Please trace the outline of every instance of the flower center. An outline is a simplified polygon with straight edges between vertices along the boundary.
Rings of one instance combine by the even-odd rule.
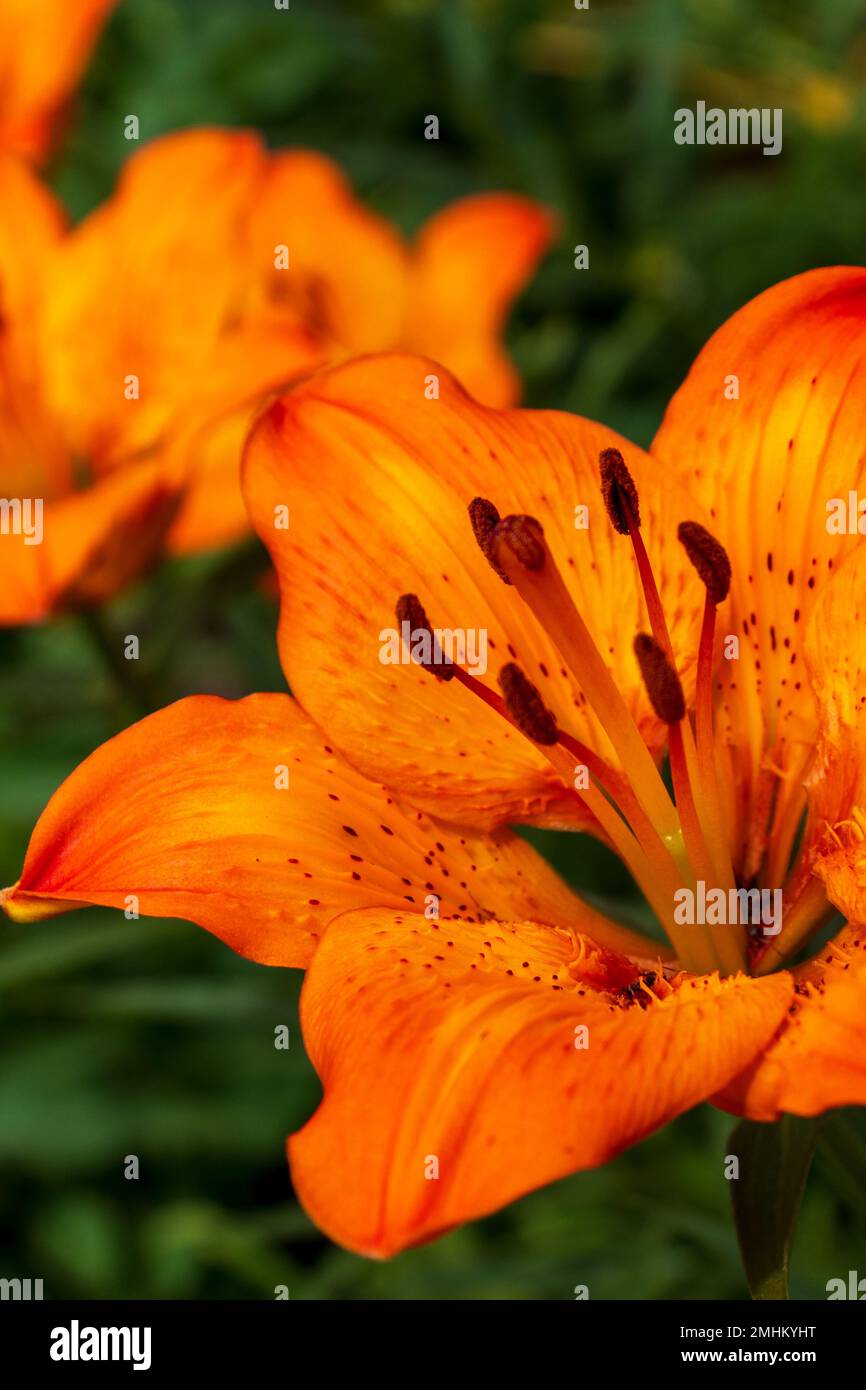
[[[687,970],[728,974],[754,966],[781,930],[782,895],[736,882],[722,808],[734,803],[731,769],[714,737],[713,678],[716,608],[728,596],[731,566],[723,546],[699,523],[686,521],[678,527],[678,538],[706,590],[699,644],[693,726],[688,714],[661,599],[641,533],[638,491],[619,450],[607,449],[600,456],[601,488],[608,516],[616,531],[630,539],[651,629],[636,636],[634,652],[653,711],[668,728],[672,796],[551,554],[539,521],[528,515],[501,516],[492,503],[477,497],[468,507],[477,544],[501,580],[514,589],[552,641],[617,753],[618,770],[558,725],[539,692],[517,664],[511,661],[499,671],[500,696],[458,665],[430,663],[427,668],[440,679],[454,677],[534,743],[591,812],[643,891]],[[405,594],[398,603],[398,619],[433,634],[418,598]],[[798,905],[805,925],[814,923],[819,901],[809,892]],[[583,782],[574,774],[584,768]]]

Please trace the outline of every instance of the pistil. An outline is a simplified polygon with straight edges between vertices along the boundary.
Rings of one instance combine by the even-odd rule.
[[[730,589],[731,569],[727,553],[718,541],[699,523],[685,521],[678,526],[678,538],[705,587],[706,592],[698,655],[695,703],[695,738],[708,844],[725,885],[730,886],[734,880],[729,843],[725,833],[720,787],[730,816],[732,808],[732,788],[728,785],[716,754],[713,722],[713,678],[717,606],[726,599]]]

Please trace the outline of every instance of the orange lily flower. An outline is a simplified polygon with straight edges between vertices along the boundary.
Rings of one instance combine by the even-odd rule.
[[[108,16],[118,0],[76,0],[71,6],[67,0],[4,0],[0,10],[0,147],[31,161],[41,161],[49,151],[58,126]]]
[[[567,1174],[602,1162],[702,1099],[762,1121],[866,1101],[863,1031],[866,960],[864,827],[866,551],[856,535],[830,535],[825,504],[858,484],[862,465],[850,466],[862,408],[851,385],[866,368],[866,271],[815,271],[768,291],[726,323],[697,360],[648,455],[598,424],[552,412],[498,411],[477,404],[434,362],[406,356],[371,357],[319,375],[276,402],[257,423],[247,448],[243,480],[254,523],[271,550],[281,586],[280,657],[300,704],[280,696],[186,700],[138,724],[95,752],[56,793],[36,827],[19,882],[1,896],[10,917],[30,921],[90,902],[191,918],[259,961],[308,966],[301,1006],[305,1040],[325,1093],[315,1116],[288,1144],[295,1186],[311,1217],[337,1241],[370,1255],[391,1255]],[[657,913],[670,948],[604,918],[571,893],[508,824],[519,822],[594,830],[619,851]],[[703,887],[729,900],[753,888],[785,894],[781,921],[683,920],[674,908]],[[497,680],[464,656],[442,663],[446,625],[451,634],[483,631]],[[789,965],[835,906],[850,923],[806,965]],[[394,623],[409,622],[412,657],[383,658]],[[665,747],[670,752],[673,798],[656,770]],[[291,531],[274,527],[276,509],[291,506]],[[439,399],[424,396],[431,371],[440,377]],[[808,815],[796,853],[791,822]]]
[[[408,247],[389,224],[357,203],[340,171],[323,156],[302,150],[269,156],[253,133],[198,128],[154,141],[128,160],[114,196],[72,231],[47,192],[12,157],[0,158],[0,293],[5,325],[0,362],[0,424],[4,462],[0,486],[5,498],[38,498],[44,507],[41,543],[7,527],[0,536],[0,623],[34,622],[69,604],[101,600],[131,578],[165,546],[181,553],[234,542],[250,530],[238,480],[242,441],[264,396],[316,366],[357,353],[406,344],[449,360],[484,400],[505,405],[517,394],[517,378],[498,341],[503,318],[552,234],[549,214],[527,199],[499,193],[466,198],[435,215]]]

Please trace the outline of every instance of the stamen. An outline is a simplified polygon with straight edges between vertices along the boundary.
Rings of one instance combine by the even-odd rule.
[[[398,624],[402,633],[403,624],[408,623],[412,640],[408,645],[411,659],[435,676],[438,681],[450,681],[456,673],[455,665],[444,655],[420,600],[413,594],[404,594],[398,599],[395,610]],[[430,655],[428,660],[416,647],[415,636],[422,631],[430,636]]]
[[[669,894],[672,887],[679,886],[672,861],[665,852],[660,840],[635,803],[634,809],[648,835],[646,840],[655,847],[655,855],[646,856],[647,845],[637,841],[620,815],[611,791],[598,767],[599,760],[575,740],[559,731],[554,715],[545,705],[539,692],[517,663],[511,662],[503,666],[498,676],[507,715],[524,736],[548,750],[562,744],[551,760],[567,784],[572,767],[561,756],[566,748],[573,756],[589,754],[588,770],[612,799],[611,806],[592,788],[583,788],[580,794],[614,843],[651,900],[659,901],[654,880],[667,880]],[[664,921],[670,914],[665,908],[670,899],[662,899]]]
[[[600,791],[593,785],[575,791],[608,835],[668,931],[683,963],[691,959],[691,941],[670,932],[670,906],[681,880],[669,852],[652,823],[647,818],[627,781],[609,767],[601,758],[572,735],[558,729],[554,715],[546,708],[538,690],[515,662],[505,664],[498,677],[505,699],[455,663],[449,670],[463,686],[516,727],[525,736],[542,747],[567,787],[572,787],[575,764],[584,764]],[[427,618],[419,602],[414,619],[421,627],[417,612]],[[436,675],[434,666],[425,667]],[[700,968],[694,961],[690,968]]]
[[[628,869],[667,932],[682,966],[699,973],[715,960],[705,931],[691,927],[682,927],[673,922],[672,908],[676,892],[682,885],[682,878],[671,855],[663,846],[655,830],[645,841],[636,837],[614,803],[608,800],[594,783],[577,793],[594,816]],[[562,735],[560,743],[543,748],[546,755],[566,785],[573,770],[572,757],[563,745]]]
[[[543,751],[563,782],[590,811],[626,865],[666,929],[683,966],[698,971],[706,966],[706,956],[697,956],[698,941],[691,929],[671,928],[671,905],[682,880],[670,853],[637,802],[630,787],[603,760],[570,735],[558,731],[554,715],[546,708],[538,691],[516,663],[507,663],[498,676],[505,699],[456,663],[447,669],[456,679]],[[408,620],[419,629],[431,631],[425,610],[415,595],[403,595],[396,606],[399,621]],[[575,760],[586,765],[592,779],[586,788],[572,788]],[[619,809],[623,803],[630,809],[634,826],[640,827],[637,837]],[[433,675],[438,674],[433,664],[418,662]]]
[[[555,644],[566,666],[571,670],[620,759],[624,773],[646,815],[662,837],[669,852],[677,856],[683,842],[679,820],[653,760],[550,554],[540,524],[532,517],[507,517],[497,525],[491,539],[492,553],[509,576],[516,589]]]
[[[533,517],[517,516],[501,520],[491,538],[492,551],[525,601],[558,647],[559,652],[580,683],[586,697],[619,754],[626,778],[643,815],[631,822],[638,839],[622,844],[623,823],[618,815],[610,826],[611,807],[602,799],[600,808],[586,793],[581,793],[617,848],[659,916],[684,963],[694,970],[722,963],[709,933],[703,927],[683,933],[672,921],[673,894],[683,882],[694,884],[694,870],[688,854],[689,844],[703,846],[696,813],[689,797],[693,833],[687,838],[676,807],[672,806],[657,768],[554,563],[539,523]],[[685,702],[672,664],[668,667],[679,692],[680,718],[685,714]],[[558,747],[549,754],[555,767],[561,752]],[[706,851],[696,862],[706,863]]]
[[[701,971],[707,968],[707,962],[718,963],[707,931],[684,930],[672,921],[672,909],[677,890],[683,886],[683,877],[672,855],[639,803],[629,783],[571,735],[560,730],[559,742],[577,762],[583,764],[604,792],[612,807],[619,810],[634,835],[625,846],[617,836],[620,824],[618,816],[612,822],[605,817],[606,804],[590,800],[586,791],[579,792],[600,822],[657,914],[683,965],[692,970]]]
[[[728,817],[732,817],[732,790],[725,776],[725,768],[716,752],[713,724],[713,676],[716,608],[728,596],[731,580],[731,564],[724,547],[700,523],[685,521],[678,526],[678,537],[706,590],[697,664],[695,708],[695,736],[701,815],[708,847],[725,886],[730,887],[734,882],[730,848],[724,826],[723,806],[727,807]]]
[[[490,541],[493,533],[500,520],[500,513],[492,502],[477,496],[469,505],[469,516],[476,542],[493,569],[504,583],[510,585],[511,581],[492,554]]]
[[[713,676],[716,606],[708,591],[705,602],[699,646],[696,683],[695,718],[696,739],[699,755],[706,755],[706,748],[713,748]]]
[[[678,724],[685,716],[686,709],[682,686],[672,663],[655,639],[647,634],[640,634],[634,640],[634,650],[649,699],[658,718],[668,725]]]
[[[510,717],[521,732],[540,745],[551,746],[560,741],[555,718],[545,705],[537,688],[527,677],[517,663],[511,662],[503,666],[498,675],[498,682],[503,693],[506,708]]]
[[[617,754],[621,773],[559,728],[539,692],[515,663],[508,663],[498,677],[504,699],[458,666],[453,670],[459,682],[475,693],[544,752],[568,789],[572,787],[575,758],[589,770],[589,786],[574,788],[619,852],[656,911],[686,968],[742,970],[745,945],[727,933],[718,940],[706,925],[684,931],[673,919],[674,894],[684,883],[694,888],[698,877],[725,886],[734,885],[727,845],[716,819],[705,811],[714,789],[706,791],[661,601],[640,531],[639,492],[619,450],[611,448],[601,454],[602,493],[614,529],[631,538],[653,634],[641,634],[634,647],[655,715],[668,726],[676,805],[671,802],[653,758],[554,561],[539,521],[528,514],[502,517],[489,500],[475,497],[468,510],[475,540],[498,577],[513,585],[556,647]],[[696,524],[684,528],[681,538],[712,593],[721,599],[731,580],[725,551]],[[430,626],[421,608],[424,628]]]
[[[722,603],[728,595],[731,581],[731,567],[729,558],[723,546],[700,523],[685,521],[678,526],[678,537],[707,591],[708,596],[714,605]]]
[[[640,519],[638,493],[631,475],[619,450],[615,448],[608,448],[601,452],[600,463],[603,500],[612,524],[620,534],[629,535],[633,528],[640,528]]]
[[[734,884],[729,851],[724,837],[711,781],[702,775],[690,722],[682,719],[670,722],[671,770],[677,807],[683,817],[683,829],[693,867],[700,876],[703,867],[713,864],[712,879],[728,889]],[[638,493],[633,480],[618,450],[609,448],[600,455],[602,492],[606,502],[613,482],[619,509],[623,512],[627,524],[624,529],[614,510],[608,505],[612,523],[617,530],[630,536],[654,639],[675,673],[674,653],[659,593],[647,551],[640,533]],[[745,939],[737,947],[737,957],[742,964]],[[717,549],[727,561],[722,547]],[[716,554],[717,565],[723,563]],[[694,542],[693,533],[686,532]],[[705,532],[708,542],[713,539]]]
[[[657,833],[644,814],[627,782],[598,755],[571,734],[558,729],[558,752],[567,751],[570,757],[570,763],[560,761],[555,764],[567,786],[572,786],[574,766],[584,765],[594,782],[601,788],[611,805],[626,815],[625,828],[630,824],[651,860],[665,872],[671,868],[672,862]],[[453,669],[458,682],[526,736],[534,737],[521,728],[507,707],[504,699],[459,665],[455,665]],[[594,803],[590,804],[587,789],[575,790],[575,794],[593,809]],[[552,745],[540,744],[547,756],[551,756]]]
[[[752,797],[748,832],[741,873],[742,881],[749,882],[758,876],[764,861],[770,832],[770,826],[774,811],[779,779],[777,769],[763,764],[758,772],[757,785]]]
[[[794,843],[797,838],[803,814],[803,804],[799,797],[788,792],[792,786],[803,787],[812,755],[812,749],[807,744],[794,750],[788,767],[779,775],[783,783],[775,804],[769,843],[762,868],[762,877],[766,883],[781,883],[792,867],[791,862]]]
[[[639,497],[635,483],[619,451],[611,447],[600,454],[600,468],[602,496],[612,524],[616,531],[631,538],[638,571],[645,598],[653,636],[658,644],[673,662],[673,652],[661,602],[649,559],[640,532]]]

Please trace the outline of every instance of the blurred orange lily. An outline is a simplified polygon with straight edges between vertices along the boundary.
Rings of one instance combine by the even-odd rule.
[[[371,1255],[388,1255],[490,1211],[539,1185],[601,1162],[700,1100],[761,1120],[866,1102],[863,1038],[866,961],[864,828],[866,548],[826,529],[827,502],[858,486],[863,465],[850,466],[862,408],[850,387],[866,369],[866,271],[829,269],[779,285],[743,309],[713,337],[673,401],[650,456],[598,424],[550,412],[495,411],[477,404],[444,372],[437,401],[424,396],[432,362],[412,357],[373,357],[321,374],[275,403],[252,431],[243,479],[255,525],[270,547],[281,586],[280,652],[302,709],[284,696],[181,701],[101,747],[57,792],[36,827],[19,882],[2,896],[11,917],[28,921],[88,902],[192,918],[257,960],[309,966],[301,1003],[305,1040],[325,1092],[315,1116],[288,1144],[295,1185],[311,1216],[337,1241]],[[656,910],[671,948],[607,920],[568,891],[507,823],[591,829],[617,848]],[[682,921],[674,904],[701,884],[712,891],[785,890],[783,922]],[[440,661],[445,634],[484,630],[500,688],[466,663]],[[850,923],[806,965],[787,965],[826,920],[834,904]],[[394,621],[409,622],[415,661],[382,659]],[[656,770],[669,748],[674,798]],[[290,505],[291,531],[274,528],[275,510]],[[807,814],[798,850],[790,826]]]
[[[0,148],[32,161],[41,161],[48,152],[73,91],[78,82],[107,17],[118,0],[44,0],[4,0],[0,10]]]
[[[251,133],[199,128],[154,141],[128,160],[114,195],[78,227],[67,231],[61,211],[35,178],[11,157],[0,158],[0,299],[5,317],[0,360],[0,426],[4,461],[0,488],[6,500],[40,502],[42,541],[9,524],[0,535],[0,623],[33,622],[60,608],[102,600],[139,572],[164,548],[181,553],[230,543],[250,530],[238,482],[241,447],[254,413],[268,393],[326,362],[393,345],[411,345],[450,361],[486,400],[506,404],[517,392],[517,378],[498,341],[504,315],[552,235],[549,214],[529,200],[505,194],[484,194],[455,203],[431,219],[409,247],[386,221],[359,205],[337,167],[319,154],[297,150],[270,156]]]

